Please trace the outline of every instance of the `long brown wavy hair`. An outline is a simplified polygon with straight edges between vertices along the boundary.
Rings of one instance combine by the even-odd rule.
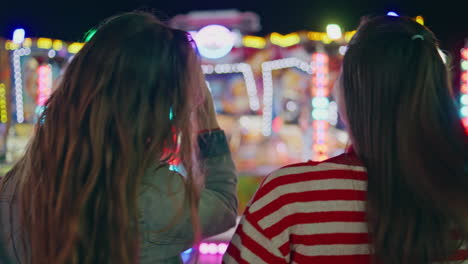
[[[360,27],[350,43],[344,59],[342,79],[345,115],[355,150],[364,163],[369,175],[368,188],[368,205],[369,229],[376,262],[384,264],[427,264],[433,261],[447,261],[468,239],[468,140],[456,107],[447,68],[440,56],[436,38],[427,28],[408,18],[386,16],[368,19]]]
[[[36,131],[24,156],[6,176],[7,181],[12,178],[18,178],[17,193],[21,208],[20,218],[26,249],[29,253],[26,259],[28,263],[36,264],[65,263],[102,263],[123,264],[134,263],[138,255],[138,206],[137,199],[142,176],[150,167],[178,158],[187,172],[188,199],[192,205],[192,219],[196,218],[197,182],[201,174],[198,159],[196,135],[201,122],[199,107],[205,95],[200,85],[201,79],[200,66],[190,40],[185,32],[170,28],[148,13],[132,12],[110,18],[100,27],[92,38],[73,59],[67,68],[58,87],[49,99],[36,127]]]

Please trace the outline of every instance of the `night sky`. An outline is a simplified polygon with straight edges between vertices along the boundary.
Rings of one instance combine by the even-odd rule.
[[[237,9],[244,11],[252,11],[260,14],[263,30],[257,34],[262,35],[273,32],[277,32],[285,34],[299,30],[306,30],[323,31],[328,23],[336,23],[341,25],[345,31],[354,29],[359,22],[359,18],[364,15],[371,15],[384,14],[389,10],[394,10],[403,15],[413,16],[422,15],[426,21],[426,25],[434,31],[441,41],[443,48],[452,52],[459,49],[468,35],[468,0],[420,1],[334,0],[288,0],[282,1],[272,0],[268,1],[262,0],[147,0],[74,0],[70,1],[34,0],[2,0],[0,7],[0,34],[4,37],[11,38],[12,32],[17,27],[25,28],[28,36],[57,38],[69,41],[78,41],[82,39],[83,33],[107,17],[119,12],[128,11],[140,8],[154,9],[163,19],[194,10]]]

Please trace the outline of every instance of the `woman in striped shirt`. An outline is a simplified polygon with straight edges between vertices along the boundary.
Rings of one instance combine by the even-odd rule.
[[[453,261],[468,263],[466,244],[468,237],[468,141],[454,102],[447,69],[440,55],[436,38],[428,29],[409,18],[385,16],[365,21],[351,41],[345,56],[341,78],[335,90],[341,113],[345,120],[354,147],[344,154],[322,162],[306,162],[285,167],[272,173],[262,184],[248,207],[224,258],[224,263],[300,263],[323,264],[353,263],[412,264],[445,263]]]

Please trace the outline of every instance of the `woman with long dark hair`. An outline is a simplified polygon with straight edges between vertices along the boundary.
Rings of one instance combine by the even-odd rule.
[[[468,253],[466,246],[468,239],[468,140],[455,104],[447,68],[440,55],[436,38],[428,29],[409,18],[385,16],[373,18],[363,23],[349,44],[344,60],[340,81],[336,88],[339,107],[352,141],[352,147],[344,154],[322,162],[309,162],[287,166],[273,173],[265,180],[253,199],[241,222],[224,259],[225,263],[303,263],[324,264],[341,263],[420,264],[457,262],[468,263]]]
[[[179,254],[203,237],[220,233],[234,226],[237,214],[236,175],[224,133],[218,127],[211,97],[206,86],[192,42],[186,32],[171,29],[150,14],[134,12],[120,15],[106,21],[92,38],[72,60],[55,92],[51,95],[36,127],[35,133],[23,157],[3,179],[1,187],[1,216],[2,238],[15,262],[28,264],[95,263],[127,264],[132,263],[179,263]],[[179,161],[184,166],[184,176],[170,169],[169,164]]]

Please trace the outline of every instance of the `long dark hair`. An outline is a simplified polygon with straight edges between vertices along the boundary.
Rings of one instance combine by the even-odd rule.
[[[344,59],[342,78],[345,115],[355,150],[364,163],[369,175],[368,188],[368,204],[369,230],[375,259],[384,264],[427,264],[431,261],[447,261],[467,238],[468,210],[468,173],[466,169],[468,158],[468,142],[454,100],[447,69],[439,53],[436,38],[427,28],[408,18],[386,16],[368,19],[360,27],[350,43]]]
[[[138,255],[138,206],[137,199],[143,174],[150,168],[177,158],[181,160],[187,172],[187,197],[192,205],[192,215],[195,220],[197,193],[196,182],[201,173],[198,164],[196,133],[200,122],[198,106],[205,97],[200,85],[200,67],[190,41],[185,32],[171,29],[150,14],[134,12],[113,17],[106,21],[92,38],[73,59],[67,69],[57,89],[52,95],[36,127],[36,132],[24,156],[6,177],[7,181],[12,178],[18,178],[17,194],[21,205],[20,211],[25,243],[29,252],[28,258],[32,264],[60,263],[102,263],[123,264],[134,263]]]

